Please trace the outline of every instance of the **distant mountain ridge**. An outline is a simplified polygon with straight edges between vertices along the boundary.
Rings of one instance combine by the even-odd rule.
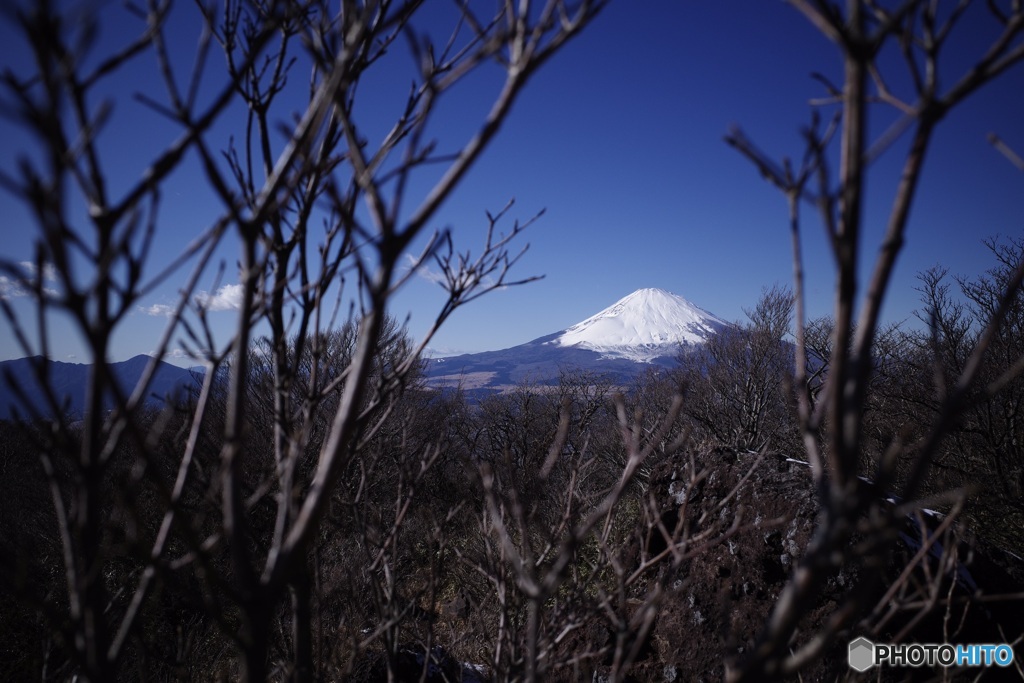
[[[20,418],[26,419],[37,413],[40,417],[53,417],[42,386],[38,383],[35,368],[43,359],[36,356],[0,362],[0,419],[14,419],[16,411]],[[85,406],[85,394],[91,365],[50,360],[48,384],[65,407],[66,415],[76,418],[83,417]],[[163,405],[165,398],[182,399],[196,382],[191,371],[160,361],[148,391],[147,404],[158,407]],[[125,361],[109,364],[110,369],[119,387],[127,394],[136,386],[151,358],[145,355],[139,355]],[[23,399],[12,389],[16,385],[22,394]],[[109,408],[113,405],[108,396],[105,407]]]
[[[563,371],[592,371],[619,381],[627,381],[653,366],[674,367],[681,350],[699,345],[731,324],[680,296],[661,289],[648,288],[635,291],[596,314],[568,328],[507,349],[428,360],[425,364],[428,384],[435,387],[461,387],[472,390],[496,390],[523,382],[555,383]],[[43,417],[53,417],[33,368],[42,358],[34,357],[0,362],[0,419],[27,418],[34,412]],[[48,383],[72,417],[82,417],[90,365],[50,361]],[[146,400],[152,406],[161,407],[166,397],[183,398],[196,381],[193,372],[160,361]],[[109,364],[116,381],[125,393],[133,391],[151,357],[140,355],[125,361]],[[18,387],[25,399],[20,398],[11,386]]]
[[[636,376],[652,365],[672,366],[683,349],[703,344],[707,339],[730,326],[728,322],[701,308],[682,297],[662,289],[646,288],[634,292],[594,315],[561,331],[503,350],[432,359],[427,364],[428,383],[437,387],[458,385],[468,389],[494,389],[527,381],[546,383],[556,380],[562,371],[574,369],[593,371],[623,380]]]

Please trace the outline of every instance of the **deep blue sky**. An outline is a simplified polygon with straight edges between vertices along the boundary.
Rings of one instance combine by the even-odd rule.
[[[736,124],[773,156],[801,154],[799,128],[809,120],[808,100],[823,93],[810,74],[818,71],[838,81],[838,52],[794,10],[780,2],[689,0],[617,1],[531,81],[497,140],[442,211],[436,226],[452,226],[457,246],[479,250],[487,210],[496,211],[514,196],[513,217],[525,219],[544,208],[547,214],[523,235],[531,247],[513,275],[545,275],[542,281],[494,293],[459,311],[431,344],[442,351],[481,351],[511,346],[568,327],[640,287],[660,287],[681,295],[721,317],[739,320],[767,285],[790,282],[792,269],[784,201],[722,137]],[[931,152],[885,318],[907,320],[917,305],[914,274],[939,262],[956,274],[974,275],[991,265],[981,239],[994,234],[1021,235],[1024,212],[1024,177],[984,141],[992,131],[1024,150],[1024,69],[1017,68],[976,95],[942,123]],[[175,130],[156,120],[133,114],[129,92],[154,88],[150,62],[142,62],[110,91],[122,100],[104,140],[117,177],[125,184],[140,173],[146,158],[175,138]],[[177,176],[167,191],[155,266],[178,250],[210,220],[210,208],[198,174]],[[897,178],[900,144],[872,168],[865,256],[873,256]],[[809,211],[805,247],[811,285],[810,314],[828,313],[832,294],[831,258]],[[4,257],[30,261],[36,226],[9,195],[0,195],[0,232]],[[437,130],[453,139],[487,106],[496,86],[483,72],[440,111],[452,125]],[[415,277],[395,300],[395,315],[411,314],[411,331],[418,335],[432,318],[441,298],[439,286]],[[166,319],[139,311],[128,319],[116,339],[114,361],[150,351]],[[975,3],[949,61],[952,69],[979,50],[985,35],[984,3]],[[6,122],[0,123],[0,163],[8,172],[29,143]],[[0,62],[21,69],[28,58],[23,44],[6,24],[0,31]],[[52,350],[57,361],[80,356],[82,347],[74,335],[62,334]],[[0,324],[0,360],[24,355],[9,338],[6,322]],[[103,36],[115,41],[125,26],[115,4],[103,13],[114,22]],[[173,303],[174,283],[143,302],[146,307]],[[367,112],[394,100],[380,89],[368,97]],[[876,133],[894,116],[881,105],[872,112]],[[228,247],[221,255],[228,265],[224,281],[230,284],[234,255]],[[31,314],[26,298],[9,298],[22,314]],[[213,312],[229,328],[235,313]],[[191,35],[180,46],[186,55],[195,43]],[[215,287],[212,272],[202,288]]]

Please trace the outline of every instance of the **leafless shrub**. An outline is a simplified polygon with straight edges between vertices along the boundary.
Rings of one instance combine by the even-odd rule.
[[[313,678],[310,552],[343,479],[376,466],[373,448],[433,331],[383,364],[389,299],[404,280],[427,261],[441,268],[447,293],[433,329],[461,305],[495,288],[510,285],[511,243],[525,225],[498,232],[500,213],[488,219],[486,239],[476,258],[456,252],[446,234],[427,234],[431,219],[494,137],[530,76],[588,23],[604,2],[501,3],[493,16],[480,16],[467,4],[456,5],[452,33],[437,38],[418,21],[422,2],[342,2],[233,2],[197,5],[201,30],[191,73],[180,74],[169,33],[170,2],[128,7],[140,17],[138,35],[112,47],[97,44],[94,15],[71,23],[49,2],[10,13],[35,50],[35,72],[4,75],[5,114],[21,123],[38,147],[1,185],[24,203],[37,223],[37,273],[51,267],[58,283],[52,290],[6,259],[0,266],[37,300],[36,335],[4,300],[0,307],[26,355],[49,355],[51,313],[62,313],[85,340],[92,369],[81,430],[61,416],[60,397],[50,392],[53,434],[35,450],[43,460],[60,534],[67,622],[53,624],[72,660],[68,671],[91,680],[112,680],[152,621],[150,607],[171,576],[187,576],[203,609],[232,644],[217,666],[223,675],[256,681],[283,674],[306,681]],[[104,128],[112,105],[101,93],[115,91],[142,54],[156,59],[160,94],[139,94],[140,114],[171,124],[179,134],[127,183],[115,183],[104,150]],[[113,473],[123,463],[129,473],[155,465],[155,444],[177,443],[175,473],[161,483],[161,511],[136,541],[143,550],[123,573],[110,571],[121,559],[106,534],[120,523],[121,507],[108,505]],[[190,269],[143,380],[128,392],[119,388],[106,363],[120,326],[150,292],[186,267]],[[199,168],[219,204],[186,251],[157,273],[152,256],[168,180]],[[502,85],[488,113],[464,143],[441,149],[428,125],[437,104],[478,66],[497,62]],[[206,365],[205,379],[186,423],[172,415],[141,419],[153,371],[177,340]],[[373,79],[386,52],[409,47],[412,86],[381,141],[366,139],[380,117],[360,107],[359,84]],[[209,281],[237,292],[237,320],[229,340],[215,335],[210,314],[216,302],[199,288]],[[230,240],[238,245],[238,284],[210,267],[216,249]],[[377,546],[378,568],[385,571],[401,515],[394,515]],[[414,469],[398,476],[392,496],[400,513],[418,481]],[[353,340],[344,357],[335,357],[329,333],[344,322]],[[304,104],[296,108],[293,85],[305,69],[309,85]],[[388,584],[376,582],[378,611],[393,610]],[[402,267],[407,251],[427,244],[407,274]],[[431,185],[420,199],[410,196],[413,176]],[[407,456],[426,467],[435,456],[412,448]],[[204,515],[192,516],[194,497],[208,497]],[[47,386],[48,360],[36,365],[40,384]],[[268,668],[282,642],[284,667]],[[234,138],[217,139],[222,122],[232,126]],[[213,53],[222,50],[227,68],[218,70]]]
[[[792,396],[793,350],[787,339],[791,326],[793,299],[789,291],[777,286],[765,291],[755,308],[748,312],[749,324],[723,330],[694,351],[685,350],[680,356],[681,373],[678,382],[687,389],[683,413],[692,420],[699,431],[717,442],[742,451],[767,449],[789,451],[797,444]]]
[[[998,330],[1004,325],[1024,278],[1024,262],[1013,263],[993,298],[987,319],[962,368],[950,383],[937,382],[938,406],[934,420],[916,444],[908,444],[899,432],[878,456],[871,484],[859,478],[867,434],[864,411],[875,372],[874,361],[882,308],[904,237],[928,147],[942,118],[975,91],[1024,59],[1024,16],[1018,3],[987,3],[997,36],[963,73],[951,74],[939,60],[969,4],[911,1],[888,4],[851,0],[844,5],[796,0],[791,3],[840,50],[844,79],[819,106],[835,108],[830,123],[822,127],[817,110],[804,135],[807,144],[800,165],[773,162],[738,131],[728,138],[787,198],[792,238],[796,305],[797,385],[800,427],[822,506],[817,533],[778,602],[753,653],[733,665],[731,680],[750,680],[793,673],[818,656],[829,642],[854,624],[861,610],[853,594],[836,608],[835,618],[809,641],[794,649],[793,638],[814,597],[837,568],[851,557],[848,538],[861,519],[871,520],[867,538],[878,539],[859,559],[869,564],[888,555],[899,516],[887,508],[881,492],[895,483],[897,462],[907,466],[898,490],[903,500],[915,501],[945,437],[967,405]],[[804,201],[817,208],[836,262],[836,295],[828,375],[815,403],[808,388],[807,337],[800,211]],[[884,237],[863,295],[857,290],[864,219],[862,210],[873,160],[889,150],[893,139],[904,134],[910,138]],[[874,142],[868,138],[867,111],[874,101],[896,108],[901,116],[893,127]],[[895,46],[909,78],[906,95],[893,89],[892,63],[880,58],[887,45]],[[833,137],[839,137],[842,151],[835,175],[825,151]],[[996,383],[1000,384],[1021,371],[1016,363]]]

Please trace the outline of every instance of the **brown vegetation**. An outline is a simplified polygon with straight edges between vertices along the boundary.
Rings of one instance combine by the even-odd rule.
[[[28,356],[46,352],[51,310],[65,314],[86,341],[92,364],[85,419],[2,425],[4,491],[0,492],[0,675],[6,679],[375,680],[640,678],[762,680],[796,675],[845,676],[842,648],[848,637],[959,639],[1020,640],[1021,623],[986,601],[1020,599],[1020,577],[970,531],[1021,554],[1020,519],[1024,242],[993,239],[994,270],[956,282],[965,298],[955,297],[942,270],[922,274],[924,332],[882,326],[880,315],[928,144],[946,112],[1024,57],[1024,13],[1019,2],[988,2],[999,35],[968,71],[938,80],[940,53],[966,2],[940,14],[940,2],[791,2],[840,49],[846,78],[826,104],[836,111],[828,126],[813,118],[800,167],[770,160],[739,132],[729,138],[790,202],[795,290],[770,289],[741,330],[723,335],[673,373],[647,376],[624,396],[596,377],[566,374],[557,393],[517,389],[471,406],[460,393],[429,391],[418,381],[419,357],[429,338],[413,342],[387,312],[408,249],[428,239],[420,259],[441,269],[447,294],[434,329],[458,307],[509,281],[519,223],[500,234],[503,213],[488,216],[483,250],[474,259],[425,227],[499,129],[526,80],[598,13],[604,2],[503,3],[492,18],[459,3],[459,26],[448,43],[418,34],[420,2],[228,2],[220,15],[199,4],[203,26],[193,74],[180,82],[167,58],[167,3],[149,2],[141,34],[98,64],[81,58],[92,34],[69,27],[46,2],[16,18],[36,49],[37,73],[6,76],[7,112],[38,137],[45,154],[0,181],[29,207],[38,228],[38,273],[52,265],[60,287],[55,294],[13,263],[0,263],[37,302],[38,350],[13,308],[0,298],[3,315]],[[147,269],[163,185],[188,152],[198,158],[221,206],[179,262],[192,268],[155,357],[182,338],[207,368],[189,404],[152,412],[144,401],[155,364],[130,394],[120,391],[106,364],[113,332],[144,295],[173,272]],[[92,96],[144,52],[156,57],[166,98],[145,104],[183,133],[117,197],[108,187],[97,135],[105,114]],[[900,108],[911,141],[884,242],[862,298],[857,287],[865,183],[877,147],[866,138],[865,110],[877,100]],[[456,150],[438,151],[426,125],[438,102],[483,63],[499,64],[499,92],[473,135]],[[397,40],[414,52],[413,86],[380,144],[367,143],[356,90]],[[838,264],[834,318],[805,320],[800,210],[808,202],[819,211]],[[207,298],[196,295],[216,249],[229,233],[238,241],[241,304],[230,341],[217,338],[209,324]],[[876,55],[888,43],[898,48],[910,73],[908,96],[891,92]],[[299,64],[312,74],[308,101],[296,117],[279,96]],[[207,133],[238,104],[245,116],[227,149],[211,148]],[[211,100],[195,94],[217,47],[227,62]],[[441,170],[417,202],[411,177],[427,167]],[[839,173],[833,175],[825,148],[840,138]],[[964,579],[985,561],[989,583]],[[76,262],[97,266],[74,278]]]

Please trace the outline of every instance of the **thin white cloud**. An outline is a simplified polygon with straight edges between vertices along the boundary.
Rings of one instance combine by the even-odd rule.
[[[17,263],[27,274],[26,278],[17,277],[13,278],[6,275],[0,275],[0,299],[9,299],[32,296],[37,285],[33,280],[35,280],[37,269],[33,263],[26,261]],[[44,281],[56,282],[56,272],[52,264],[45,264],[43,268]],[[59,292],[51,287],[42,287],[42,295],[53,299],[59,296]]]
[[[176,347],[166,352],[163,358],[165,360],[199,360],[196,355],[180,347]]]
[[[229,284],[221,287],[212,295],[208,292],[202,291],[195,294],[194,300],[197,305],[204,308],[208,311],[221,311],[236,310],[240,308],[243,296],[243,284]],[[142,314],[157,317],[171,317],[174,313],[176,307],[165,304],[156,303],[148,306],[138,306],[136,310]]]
[[[431,270],[424,265],[417,266],[417,259],[410,254],[405,254],[408,269],[415,269],[417,275],[421,278],[429,282],[437,284],[442,284],[446,282],[446,278],[444,274],[440,272]]]
[[[244,289],[242,284],[228,284],[221,287],[212,295],[206,292],[200,292],[196,295],[195,299],[198,304],[209,311],[219,311],[238,310],[241,306],[243,298]]]
[[[28,292],[23,288],[21,283],[4,275],[0,275],[0,298],[4,299],[8,299],[27,296]]]
[[[432,270],[425,265],[416,266],[418,260],[410,254],[406,254],[406,270],[415,270],[416,275],[428,282],[441,285],[446,289],[450,289],[448,276],[442,272],[436,270]],[[488,275],[477,280],[475,272],[464,270],[455,274],[457,285],[464,290],[470,285],[500,291],[507,289],[507,285],[498,286],[494,278]]]
[[[56,269],[52,263],[44,263],[43,268],[43,276],[46,281],[53,282],[57,280],[57,274]],[[37,269],[34,263],[27,261],[23,261],[18,264],[31,275],[35,276],[37,272]]]
[[[0,275],[0,299],[9,299],[32,296],[32,291],[25,288],[24,282],[4,275]],[[43,288],[42,292],[45,297],[56,298],[59,294],[54,288]]]
[[[174,311],[174,307],[164,304],[154,304],[148,307],[138,306],[137,309],[140,313],[151,316],[160,317],[170,317]]]

